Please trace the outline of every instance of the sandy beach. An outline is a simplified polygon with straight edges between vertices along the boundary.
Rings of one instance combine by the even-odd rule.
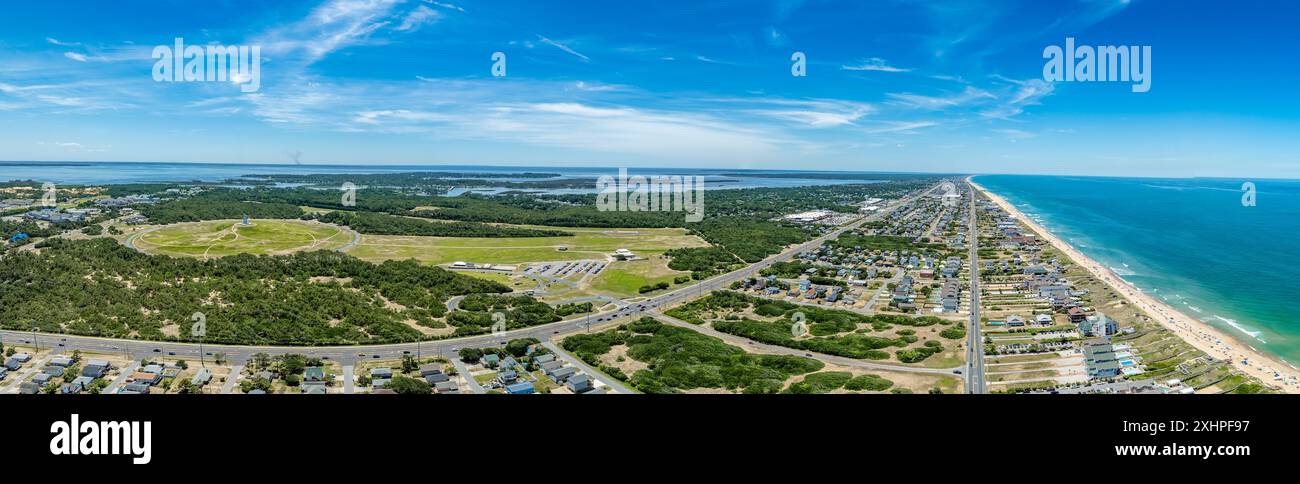
[[[1288,393],[1300,393],[1300,372],[1277,359],[1255,349],[1217,328],[1180,312],[1162,301],[1145,293],[1117,275],[1109,268],[1088,257],[1029,218],[1004,199],[967,178],[967,182],[1071,259],[1111,287],[1129,302],[1140,308],[1150,317],[1196,348],[1215,358],[1230,360],[1233,367],[1258,379],[1265,384]]]

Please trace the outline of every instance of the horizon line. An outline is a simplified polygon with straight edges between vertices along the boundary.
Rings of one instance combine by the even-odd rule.
[[[906,174],[973,177],[978,176],[1025,176],[1142,179],[1239,179],[1300,181],[1300,177],[1293,178],[1274,176],[1195,176],[1136,176],[1054,173],[996,172],[848,170],[829,170],[769,168],[688,167],[629,165],[625,168],[671,169],[756,172],[769,171],[778,171],[804,173],[893,174]],[[455,163],[433,164],[405,163],[390,164],[310,163],[242,162],[168,161],[83,160],[0,160],[0,165],[41,164],[190,164],[194,165],[300,167],[355,167],[360,168],[368,166],[390,168],[415,167],[427,168],[434,167],[487,167],[549,169],[559,168],[570,169],[603,169],[608,167],[577,165],[559,165],[550,167],[534,165],[502,163],[498,164],[467,164]]]

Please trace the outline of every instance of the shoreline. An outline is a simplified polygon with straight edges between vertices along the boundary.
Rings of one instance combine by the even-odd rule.
[[[1211,325],[1186,315],[1168,304],[1146,293],[1118,275],[1111,269],[1089,257],[1027,216],[1005,199],[973,181],[974,176],[964,179],[969,184],[1053,246],[1113,289],[1129,303],[1138,307],[1148,316],[1189,344],[1208,355],[1228,361],[1233,368],[1254,377],[1267,386],[1275,387],[1286,393],[1300,393],[1300,372],[1276,357],[1257,350],[1237,337]],[[1283,380],[1274,380],[1274,373],[1280,374]],[[1242,363],[1243,359],[1250,361],[1248,365]]]

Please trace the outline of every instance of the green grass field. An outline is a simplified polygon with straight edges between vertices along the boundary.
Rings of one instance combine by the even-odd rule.
[[[376,261],[413,258],[429,264],[442,264],[458,261],[477,263],[508,264],[586,259],[600,259],[620,248],[626,248],[634,252],[660,252],[673,248],[706,246],[707,242],[678,228],[625,229],[544,227],[550,229],[572,232],[573,236],[555,237],[496,238],[396,236],[364,235],[359,245],[347,252],[364,260]],[[567,247],[564,251],[559,250],[560,246]]]
[[[352,240],[354,234],[346,229],[331,225],[295,220],[251,220],[249,227],[236,220],[223,220],[169,225],[144,231],[134,238],[133,243],[136,248],[147,253],[199,257],[218,257],[243,253],[269,255],[290,253],[308,250],[332,250],[342,247]]]
[[[681,287],[672,283],[677,276],[690,276],[690,271],[677,271],[667,267],[667,260],[658,258],[661,253],[647,253],[641,254],[648,259],[641,260],[612,262],[609,267],[591,281],[591,288],[597,291],[619,295],[639,295],[638,289],[643,286],[656,284],[660,282],[668,282],[673,288]]]

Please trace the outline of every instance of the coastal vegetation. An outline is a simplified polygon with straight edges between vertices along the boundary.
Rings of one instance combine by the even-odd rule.
[[[184,341],[190,339],[188,328],[194,311],[206,314],[208,343],[297,345],[410,342],[429,337],[415,327],[445,327],[446,301],[451,296],[510,292],[507,286],[408,261],[365,262],[341,253],[325,251],[304,252],[285,256],[258,256],[243,254],[207,260],[150,256],[125,247],[107,238],[84,240],[48,239],[38,244],[39,251],[18,251],[0,258],[0,328],[125,338]],[[485,306],[510,310],[516,324],[531,324],[555,318],[523,296]]]
[[[914,317],[895,314],[880,314],[868,315],[851,311],[823,308],[764,298],[731,291],[717,291],[710,295],[667,310],[664,314],[695,324],[707,324],[716,330],[764,343],[826,354],[860,359],[885,360],[892,356],[902,363],[920,363],[936,354],[951,350],[943,341],[921,336],[916,330],[920,328],[943,327],[942,337],[951,339],[958,331],[948,331],[962,323],[931,316]],[[808,333],[800,336],[794,329],[796,312],[802,316]]]
[[[693,330],[666,325],[652,318],[647,317],[604,332],[571,336],[563,340],[562,346],[588,363],[646,393],[677,393],[700,389],[723,389],[747,393],[775,393],[780,391],[790,377],[820,370],[824,364],[814,359],[784,355],[755,355]],[[605,357],[616,347],[622,347],[627,357],[645,366],[629,375],[607,362]]]

